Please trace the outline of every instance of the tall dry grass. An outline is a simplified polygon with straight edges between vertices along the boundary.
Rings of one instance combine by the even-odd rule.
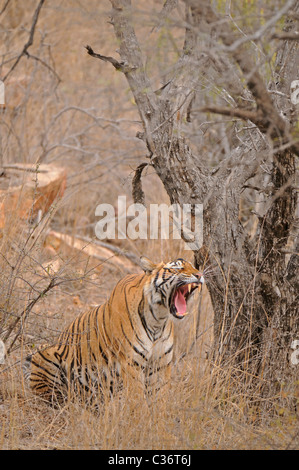
[[[278,412],[271,416],[262,411],[248,387],[247,393],[235,379],[235,371],[228,365],[225,370],[212,363],[210,354],[213,338],[213,314],[206,286],[194,302],[193,311],[182,324],[176,325],[175,358],[171,381],[150,405],[143,396],[132,396],[128,390],[103,405],[99,413],[94,413],[74,401],[58,409],[51,408],[31,394],[24,383],[21,368],[22,358],[40,344],[55,341],[59,333],[82,311],[106,300],[117,281],[133,269],[108,261],[92,260],[64,247],[58,248],[46,242],[50,229],[74,236],[94,237],[95,209],[100,202],[116,204],[118,195],[126,195],[128,204],[132,202],[131,181],[134,170],[145,158],[145,148],[135,136],[140,127],[135,107],[123,76],[89,58],[84,50],[84,44],[91,44],[104,54],[110,55],[117,48],[107,22],[109,2],[67,0],[63,2],[52,0],[43,9],[30,53],[43,61],[23,58],[6,83],[6,110],[0,114],[0,149],[2,167],[11,163],[53,163],[67,169],[67,188],[62,200],[54,202],[53,209],[33,223],[19,220],[18,214],[13,212],[1,233],[0,245],[1,259],[0,308],[1,338],[5,340],[9,354],[4,365],[0,365],[0,449],[281,449],[298,447],[298,417],[295,410],[283,406],[289,387],[282,388],[280,397],[272,397]],[[25,9],[19,0],[13,0],[2,18],[4,37],[1,52],[3,59],[2,76],[8,71],[26,40],[36,2],[28,1]],[[182,257],[192,260],[192,252],[184,250],[183,243],[164,240],[137,240],[117,244],[138,256],[143,254],[156,261]],[[143,185],[147,203],[169,202],[167,196],[156,176],[149,169],[144,172]],[[170,64],[173,52],[164,54],[156,64],[145,34],[144,41],[150,56],[147,66],[156,69],[157,87],[165,64]],[[148,15],[150,25],[151,6],[141,2]],[[174,39],[160,33],[160,43]]]

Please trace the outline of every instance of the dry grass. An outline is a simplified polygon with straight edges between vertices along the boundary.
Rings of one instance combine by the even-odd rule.
[[[249,409],[247,397],[239,396],[229,384],[229,371],[221,371],[215,386],[208,371],[203,371],[196,354],[185,357],[179,366],[175,367],[170,385],[149,405],[143,397],[137,397],[126,391],[120,396],[104,404],[100,412],[96,414],[76,403],[70,403],[59,409],[52,409],[31,395],[23,386],[19,367],[4,375],[1,387],[1,422],[0,445],[2,449],[151,449],[157,450],[174,449],[196,450],[201,449],[278,449],[295,448],[298,443],[298,422],[295,416],[282,414],[270,419],[264,418],[264,422],[255,423],[257,416],[254,411]],[[225,389],[226,397],[221,397]]]
[[[117,47],[107,21],[109,2],[90,0],[83,5],[79,0],[53,1],[47,3],[42,13],[31,52],[49,65],[55,73],[36,60],[23,58],[6,85],[7,109],[0,115],[2,164],[43,161],[65,167],[68,175],[66,195],[55,206],[55,210],[35,226],[19,221],[17,214],[13,214],[3,230],[0,242],[1,258],[0,321],[5,335],[17,318],[21,318],[7,340],[9,346],[13,342],[7,363],[0,368],[0,449],[281,449],[298,447],[298,415],[286,408],[278,408],[276,416],[268,416],[252,405],[252,398],[233,381],[232,369],[211,368],[208,360],[212,339],[213,314],[206,288],[200,300],[200,322],[198,326],[197,305],[195,301],[193,314],[176,331],[176,357],[171,382],[150,406],[143,397],[134,397],[127,391],[104,405],[100,413],[95,414],[76,403],[70,403],[60,409],[52,409],[32,395],[24,385],[21,370],[21,362],[25,354],[44,342],[53,341],[60,331],[83,310],[106,300],[117,281],[131,270],[109,262],[93,262],[88,258],[62,250],[55,251],[45,243],[48,230],[52,229],[76,236],[94,236],[95,208],[101,202],[116,204],[117,195],[125,195],[131,203],[131,180],[133,171],[145,158],[145,148],[134,136],[141,126],[124,77],[105,64],[93,60],[86,55],[84,44],[91,44],[103,54],[112,55]],[[5,61],[15,58],[26,40],[35,2],[26,1],[26,12],[18,0],[11,0],[10,7],[3,18],[5,37],[1,51]],[[156,261],[181,256],[191,260],[191,255],[179,242],[140,241],[117,244],[137,255],[144,254]],[[162,186],[150,169],[144,173],[143,186],[148,203],[169,201]],[[154,64],[149,38],[145,33],[143,41],[149,52],[148,67],[157,68],[157,77],[162,64],[172,60],[171,54],[163,56],[158,66]],[[61,283],[44,295],[39,295],[53,278]],[[24,312],[33,299],[37,300],[24,321]],[[2,77],[12,63],[3,64]],[[161,41],[171,40],[161,33]]]

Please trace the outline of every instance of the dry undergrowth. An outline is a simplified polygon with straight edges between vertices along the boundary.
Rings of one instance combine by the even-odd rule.
[[[181,369],[175,369],[172,381],[168,388],[149,405],[143,397],[133,397],[128,392],[105,403],[99,413],[93,413],[77,403],[70,403],[59,409],[53,409],[28,393],[23,387],[20,377],[20,370],[17,366],[15,371],[5,374],[5,382],[1,382],[1,424],[0,443],[1,449],[154,449],[186,449],[190,450],[205,449],[293,449],[298,446],[298,422],[295,416],[282,414],[270,419],[265,418],[265,423],[255,423],[256,413],[246,410],[246,400],[231,391],[231,396],[222,401],[221,391],[209,388],[210,378],[207,372],[200,375],[198,368],[198,362],[194,359],[182,362]]]

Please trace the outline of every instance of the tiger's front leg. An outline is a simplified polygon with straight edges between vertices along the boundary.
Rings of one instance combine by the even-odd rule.
[[[170,383],[171,373],[171,365],[169,364],[162,366],[158,364],[154,364],[149,366],[145,373],[145,385],[148,396],[152,396],[161,391]]]

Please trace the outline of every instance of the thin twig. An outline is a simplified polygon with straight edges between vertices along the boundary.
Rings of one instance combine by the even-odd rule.
[[[2,9],[0,12],[0,15],[2,15],[5,11],[10,1],[11,0],[7,0]]]
[[[292,32],[274,33],[271,37],[271,39],[288,40],[294,40],[298,41],[299,39],[299,32],[295,31],[296,32]]]
[[[40,1],[36,9],[34,14],[31,28],[29,38],[25,45],[24,46],[22,51],[19,55],[9,71],[2,80],[4,82],[17,66],[23,56],[27,54],[28,49],[33,43],[35,31],[40,12],[45,1],[46,0],[40,0]]]
[[[46,288],[41,292],[40,291],[39,295],[28,304],[26,308],[23,312],[15,321],[11,326],[8,331],[3,341],[4,341],[4,344],[8,339],[11,333],[17,325],[21,320],[25,321],[29,314],[32,309],[37,302],[49,292],[52,288],[56,287],[60,283],[56,283],[56,278],[51,278],[50,282]],[[21,326],[10,345],[7,351],[7,354],[9,354],[15,342],[19,336],[22,330],[22,326]]]
[[[247,35],[246,37],[240,38],[231,44],[226,46],[226,50],[230,52],[236,51],[239,47],[249,41],[255,41],[261,39],[265,34],[268,29],[273,26],[280,20],[283,15],[287,13],[290,8],[295,4],[296,0],[289,0],[280,10],[257,31],[251,35]]]
[[[260,121],[259,117],[257,112],[251,110],[247,110],[239,108],[233,108],[210,105],[201,108],[197,111],[201,112],[212,113],[230,116],[235,117],[237,117],[244,120],[249,120],[255,123]]]
[[[175,365],[177,365],[185,356],[189,354],[199,338],[205,334],[208,330],[214,326],[214,323],[211,323],[206,329],[199,334],[197,334],[188,351],[181,354],[175,362]]]
[[[123,62],[120,62],[113,58],[114,57],[106,56],[102,55],[98,53],[95,53],[91,47],[91,46],[88,45],[84,47],[86,48],[89,55],[95,58],[97,58],[103,61],[108,62],[112,64],[116,70],[120,71],[126,74],[136,69],[136,67],[127,65]]]
[[[61,79],[55,70],[44,61],[38,57],[29,53],[27,50],[24,54],[29,58],[31,58],[39,62],[50,71],[54,74],[57,79],[58,83],[62,82],[61,81]]]

